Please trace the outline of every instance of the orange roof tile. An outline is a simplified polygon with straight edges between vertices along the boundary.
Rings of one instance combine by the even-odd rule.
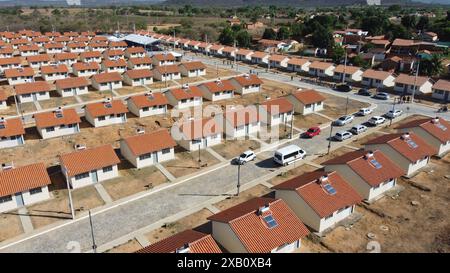
[[[293,110],[293,106],[291,102],[285,98],[275,98],[261,103],[261,105],[266,111],[272,115],[276,115],[282,113],[292,112]]]
[[[333,64],[333,63],[322,62],[318,61],[316,61],[312,62],[309,66],[309,68],[325,70],[334,65]]]
[[[320,102],[326,100],[324,99],[326,98],[317,91],[312,89],[308,89],[306,90],[300,90],[292,93],[292,94],[297,100],[306,105],[309,104]]]
[[[120,163],[120,159],[119,159],[111,145],[106,145],[88,149],[80,150],[67,154],[61,155],[60,158],[61,165],[66,169],[69,177],[88,172],[92,170],[96,170],[101,168],[111,166]]]
[[[130,54],[133,53],[146,53],[146,50],[142,47],[130,47],[126,49],[126,52]]]
[[[362,75],[363,78],[369,78],[373,79],[384,80],[388,78],[390,76],[392,76],[392,73],[386,71],[382,71],[370,69],[367,70],[366,69]]]
[[[202,97],[202,93],[200,88],[196,86],[191,86],[187,88],[181,88],[171,89],[169,92],[174,96],[176,100],[189,99],[197,97]]]
[[[97,58],[101,57],[101,52],[97,51],[86,51],[81,53],[80,54],[80,58]]]
[[[426,131],[441,142],[441,143],[446,144],[450,139],[450,122],[444,119],[440,118],[423,118],[425,119],[414,120],[410,122],[404,123],[398,126],[397,129],[401,129],[419,127]]]
[[[236,89],[231,83],[229,80],[215,80],[217,81],[212,81],[200,84],[202,85],[200,86],[204,86],[208,92],[209,91],[210,93],[214,93],[226,91],[235,91]]]
[[[139,57],[133,58],[129,58],[130,63],[135,64],[133,65],[142,64],[151,64],[152,62],[150,57],[146,56],[147,57]]]
[[[24,135],[25,131],[22,122],[23,121],[19,118],[13,118],[9,119],[5,119],[1,121],[3,124],[5,128],[0,128],[0,137],[8,137],[20,135]]]
[[[49,112],[43,112],[34,114],[34,118],[36,123],[36,128],[44,128],[56,126],[60,125],[64,125],[77,124],[81,122],[79,117],[75,109],[66,109],[62,110],[57,110]],[[58,117],[57,113],[59,113],[63,116]]]
[[[352,66],[346,65],[347,66],[342,65],[338,65],[335,69],[334,72],[337,73],[344,73],[344,69],[346,74],[353,74],[359,71],[361,71],[361,68],[356,66]]]
[[[113,60],[109,60],[105,59],[102,64],[106,67],[108,68],[115,67],[126,67],[127,65],[125,60],[123,59]]]
[[[77,62],[72,65],[72,68],[78,71],[93,70],[99,70],[100,68],[99,64],[95,62]]]
[[[100,73],[92,76],[92,78],[95,82],[100,83],[114,82],[118,81],[122,81],[122,79],[121,75],[117,72],[110,72],[106,73]]]
[[[22,68],[13,68],[4,70],[4,73],[6,78],[21,77],[27,77],[34,76],[34,70],[30,67],[26,67]]]
[[[82,87],[89,86],[89,84],[88,80],[84,77],[73,77],[69,78],[61,79],[55,81],[56,88],[62,89],[62,90],[70,88]]]
[[[238,84],[244,87],[245,87],[253,85],[259,85],[263,84],[263,82],[259,77],[254,74],[246,74],[248,75],[237,76],[233,78]]]
[[[15,91],[18,95],[35,93],[40,92],[47,92],[51,91],[51,88],[49,84],[45,81],[38,81],[34,82],[26,83],[15,85]]]
[[[180,73],[180,71],[178,65],[174,64],[175,65],[168,65],[158,66],[153,69],[155,71],[159,72],[159,74],[167,74]]]
[[[225,118],[233,127],[237,127],[257,122],[259,121],[259,115],[257,107],[253,106],[246,106],[248,107],[237,109],[235,109],[224,113]]]
[[[68,73],[68,69],[66,65],[65,64],[61,64],[59,65],[55,65],[43,66],[42,65],[40,69],[42,74],[46,74],[61,73]]]
[[[45,167],[43,163],[38,163],[24,166],[7,170],[0,171],[0,197],[8,196],[17,193],[27,191],[32,189],[49,185],[51,182],[49,176]]]
[[[132,102],[137,108],[141,109],[145,107],[150,107],[164,105],[170,104],[169,103],[166,97],[163,93],[152,93],[150,94],[145,94],[133,96],[129,98]]]
[[[450,81],[441,79],[440,79],[433,85],[433,89],[441,90],[445,91],[449,91],[450,93]]]
[[[176,143],[169,133],[167,129],[162,129],[157,131],[149,133],[141,134],[126,138],[123,140],[130,150],[131,153],[135,156],[137,156],[163,150],[164,149],[176,147]]]
[[[29,64],[35,62],[49,62],[50,60],[50,56],[47,54],[38,54],[40,55],[28,56],[27,55],[26,59]]]
[[[64,45],[61,43],[53,42],[48,42],[50,43],[45,43],[44,46],[45,49],[56,49],[54,48],[59,49],[57,48],[62,49],[64,48]]]
[[[106,102],[100,102],[88,104],[86,106],[86,112],[90,114],[93,118],[114,114],[118,114],[127,113],[129,112],[127,108],[123,103],[121,100],[112,100],[114,101]],[[111,105],[111,107],[107,107],[107,105]]]
[[[182,66],[187,70],[189,71],[196,70],[201,70],[206,69],[206,65],[199,61],[194,61],[190,62],[184,62],[179,65]]]
[[[125,73],[129,78],[134,79],[148,78],[152,78],[153,76],[153,74],[151,70],[149,69],[135,69],[133,70],[127,70]]]
[[[151,57],[154,58],[159,61],[174,61],[175,59],[175,57],[170,53],[166,54],[156,54]]]
[[[294,58],[296,57],[289,59],[288,64],[301,66],[309,62],[309,60],[304,58]]]
[[[21,63],[21,59],[18,57],[10,57],[6,58],[0,58],[0,65],[15,64],[19,64]]]
[[[395,80],[395,83],[405,84],[408,85],[412,85],[416,84],[416,86],[421,86],[426,83],[429,79],[428,77],[420,76],[416,77],[411,75],[404,74],[402,73],[397,76]]]
[[[54,60],[60,61],[72,59],[76,59],[75,60],[78,58],[78,54],[76,53],[59,53],[55,54],[54,58],[56,59]]]
[[[184,139],[188,140],[199,139],[212,135],[214,135],[222,132],[222,127],[221,129],[213,118],[202,118],[204,119],[199,119],[187,121],[183,123],[179,126],[180,132],[184,135]]]

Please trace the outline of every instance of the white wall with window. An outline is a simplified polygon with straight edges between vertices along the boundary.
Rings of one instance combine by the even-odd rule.
[[[80,124],[69,124],[67,125],[61,125],[43,128],[37,128],[38,132],[44,140],[45,139],[52,138],[67,135],[75,134],[80,132],[79,125]]]
[[[126,123],[127,119],[126,115],[125,113],[119,114],[114,114],[103,116],[96,117],[94,118],[86,111],[85,117],[87,121],[93,125],[95,127],[100,127],[118,124]]]
[[[19,102],[23,103],[30,102],[46,100],[49,100],[50,98],[50,94],[47,90],[46,92],[38,92],[26,94],[23,94],[17,95]]]
[[[19,208],[20,199],[23,200],[23,205],[27,206],[28,205],[43,201],[49,199],[50,196],[47,185],[43,187],[40,187],[11,195],[0,197],[0,213],[12,210]]]
[[[24,139],[23,135],[16,135],[18,136],[2,137],[0,139],[0,149],[5,148],[9,148],[19,146],[24,144]]]
[[[95,170],[91,170],[91,171],[76,175],[72,177],[68,177],[67,173],[62,165],[61,167],[62,171],[69,182],[74,189],[79,188],[97,183],[103,181],[115,178],[119,176],[118,169],[117,165],[110,166],[106,166],[102,168]]]

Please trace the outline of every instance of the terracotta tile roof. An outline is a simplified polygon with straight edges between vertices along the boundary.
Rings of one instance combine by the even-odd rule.
[[[124,59],[112,60],[105,60],[107,59],[103,60],[103,65],[108,68],[113,67],[126,67],[127,65],[125,60]]]
[[[348,74],[353,74],[361,70],[361,68],[356,66],[348,66],[348,65],[344,67],[345,66],[343,65],[339,65],[335,68],[334,72],[337,73],[344,73],[344,69],[345,67],[345,73]]]
[[[93,42],[91,41],[88,45],[89,47],[94,48],[108,48],[108,46],[107,42],[103,42],[101,41],[97,42]]]
[[[362,201],[363,198],[336,172],[326,172],[322,170],[306,173],[291,179],[278,185],[273,187],[275,190],[293,190],[318,214],[320,218],[326,217],[338,210],[348,206],[352,206]],[[331,196],[323,187],[324,184],[330,184],[337,192]]]
[[[34,82],[26,83],[15,85],[15,90],[16,94],[20,95],[23,94],[28,94],[40,92],[47,92],[51,91],[51,88],[49,84],[45,81],[38,81]]]
[[[0,90],[0,101],[5,101],[9,98],[8,97],[4,91],[2,90]]]
[[[287,56],[274,54],[269,57],[269,61],[281,62],[282,61],[286,59],[290,59]]]
[[[200,84],[202,85],[200,86],[204,86],[210,93],[214,93],[226,91],[235,91],[236,89],[231,83],[229,80],[216,80],[218,81],[213,81]]]
[[[69,32],[65,32],[64,31],[63,36],[70,37],[75,37],[79,36],[79,33],[77,32],[71,31],[67,31]]]
[[[446,80],[440,79],[433,85],[433,89],[443,90],[444,91],[449,91],[450,93],[450,81]]]
[[[203,42],[199,44],[198,47],[199,48],[203,48],[204,49],[211,45],[211,44],[204,42]]]
[[[119,50],[108,50],[104,52],[105,55],[110,57],[117,56],[124,56],[125,52],[123,50],[117,49]]]
[[[10,44],[15,45],[29,44],[31,42],[28,39],[24,38],[19,38],[17,39],[13,39],[10,43]]]
[[[111,145],[106,145],[97,147],[83,150],[79,150],[68,154],[60,155],[60,160],[61,164],[67,171],[68,176],[72,177],[76,175],[88,172],[92,170],[96,170],[101,168],[111,166],[120,163],[120,159],[119,159]]]
[[[236,55],[248,56],[246,55],[250,54],[254,52],[251,50],[244,49],[240,49],[236,52]]]
[[[130,53],[128,54],[135,53],[146,53],[146,50],[142,47],[130,47],[126,49],[125,52]]]
[[[96,58],[101,57],[101,52],[97,51],[86,51],[81,53],[80,54],[80,58]]]
[[[7,58],[0,58],[0,65],[15,64],[19,64],[21,63],[21,59],[18,57],[11,57]]]
[[[71,41],[69,37],[59,36],[61,37],[55,37],[54,40],[55,42],[59,42],[64,43],[64,42],[66,43]]]
[[[417,77],[409,75],[405,74],[400,74],[396,77],[395,82],[396,83],[397,83],[409,85],[414,85],[415,82],[416,84],[416,86],[421,86],[426,83],[429,79],[428,77],[420,76]]]
[[[89,37],[81,36],[80,37],[76,37],[72,40],[75,42],[78,42],[83,44],[82,48],[83,47],[85,47],[87,42],[91,41],[90,40],[90,38]]]
[[[89,84],[88,80],[84,77],[70,77],[72,78],[68,78],[57,80],[55,82],[56,88],[62,89],[62,90],[70,88],[82,87],[89,86]]]
[[[27,191],[32,189],[49,185],[51,182],[49,176],[45,167],[43,163],[38,163],[6,170],[0,171],[0,197],[8,196],[17,193]]]
[[[61,73],[68,73],[68,69],[66,65],[65,64],[61,64],[59,65],[55,65],[43,66],[42,65],[40,69],[42,74],[46,74]]]
[[[388,134],[372,139],[362,145],[381,144],[388,145],[406,158],[411,162],[414,163],[418,160],[420,160],[427,156],[429,157],[437,153],[437,150],[429,145],[421,138],[417,135],[413,133],[398,133],[394,134]],[[418,146],[414,148],[407,143],[408,139],[412,141]]]
[[[80,35],[85,36],[94,36],[97,34],[95,32],[91,31],[85,31],[80,33],[82,34]]]
[[[27,45],[19,46],[18,49],[20,52],[33,51],[39,51],[39,47],[37,45],[33,44],[29,45]]]
[[[104,36],[96,36],[92,38],[91,41],[108,41],[108,38]]]
[[[106,102],[100,102],[88,104],[86,106],[86,112],[88,113],[94,118],[107,115],[118,114],[128,113],[129,112],[127,108],[123,103],[121,100],[112,100],[114,101]],[[110,104],[112,105],[112,107],[105,107]]]
[[[169,74],[176,73],[180,73],[180,71],[178,65],[174,64],[175,65],[171,65],[157,66],[153,69],[161,74],[165,74],[165,73]]]
[[[142,64],[150,64],[148,65],[152,64],[151,58],[147,56],[145,57],[139,57],[133,58],[129,58],[130,63],[135,64],[133,65]]]
[[[170,53],[166,54],[167,55],[163,54],[156,54],[151,57],[154,58],[159,61],[174,61],[175,59],[175,57]]]
[[[284,98],[275,98],[261,103],[261,105],[266,111],[272,115],[276,115],[281,113],[285,113],[292,112],[293,110],[293,106],[291,102],[288,99]]]
[[[111,41],[109,44],[110,47],[127,47],[127,43],[124,41]]]
[[[28,56],[27,55],[26,59],[29,64],[35,62],[49,62],[50,60],[50,55],[46,54],[38,54],[40,55]]]
[[[416,44],[414,40],[400,39],[398,38],[393,41],[392,46],[402,46],[400,47],[407,46],[412,46]]]
[[[245,75],[234,77],[233,79],[240,85],[245,87],[253,85],[259,85],[263,84],[263,82],[259,77],[254,74],[247,74],[249,75]]]
[[[206,69],[206,65],[199,61],[195,61],[191,62],[184,62],[179,65],[185,67],[185,69],[189,71],[196,70],[201,70]]]
[[[202,118],[204,119],[199,119],[187,121],[183,123],[179,126],[180,131],[183,135],[185,140],[190,140],[203,138],[208,136],[217,134],[222,132],[222,128],[217,124],[214,118]]]
[[[2,47],[4,48],[0,48],[0,54],[12,54],[14,53],[14,49],[11,47]],[[0,61],[1,63],[1,60],[4,58],[1,58]]]
[[[152,78],[153,77],[153,73],[152,72],[150,69],[135,69],[133,70],[127,70],[125,73],[126,75],[132,79],[148,78]]]
[[[62,43],[52,42],[48,42],[50,43],[45,43],[44,46],[45,49],[53,49],[57,48],[61,49],[65,47],[64,46]]]
[[[69,48],[85,48],[87,47],[85,43],[81,42],[70,42],[72,43],[68,43],[67,46]]]
[[[61,36],[61,33],[59,32],[45,32],[45,36],[52,37],[56,37]]]
[[[49,112],[43,112],[34,114],[34,118],[36,123],[36,128],[44,128],[62,125],[67,125],[81,123],[80,118],[77,113],[75,109],[64,109],[62,110],[57,110]],[[57,117],[57,113],[61,113],[62,115],[61,117]]]
[[[60,61],[72,59],[76,59],[75,60],[78,58],[78,54],[76,53],[59,53],[55,54],[54,58],[56,59],[54,60]]]
[[[111,72],[107,73],[100,73],[92,76],[92,78],[95,82],[100,83],[114,82],[118,81],[122,81],[122,79],[121,75],[117,72]]]
[[[192,40],[188,42],[187,45],[192,46],[196,46],[200,44],[202,42],[198,41]]]
[[[380,151],[373,151],[372,156],[366,156],[370,153],[367,151],[359,150],[351,152],[345,154],[334,158],[322,163],[322,165],[347,165],[367,183],[371,186],[376,186],[392,178],[397,178],[404,175],[404,171],[399,167],[385,155]],[[380,163],[382,167],[378,169],[368,161],[374,159]]]
[[[450,139],[450,122],[444,119],[440,118],[423,118],[425,119],[414,120],[410,122],[404,123],[395,128],[397,129],[401,129],[419,127],[426,131],[442,143],[447,143]]]
[[[195,98],[196,97],[202,97],[202,93],[200,88],[196,86],[191,86],[187,88],[181,88],[171,89],[169,92],[178,100]]]
[[[224,53],[231,53],[237,51],[238,49],[234,47],[229,47],[227,46],[223,48],[222,51]]]
[[[256,106],[246,106],[248,107],[232,110],[224,113],[225,118],[233,127],[237,127],[253,123],[258,122],[260,117],[259,116],[258,110]]]
[[[34,76],[34,70],[30,67],[24,67],[22,68],[13,68],[4,70],[4,73],[6,78],[21,77],[21,76],[24,77]]]
[[[374,39],[376,40],[371,40],[371,43],[375,45],[383,45],[385,48],[390,42],[389,40],[381,39]]]
[[[366,69],[362,75],[363,78],[369,78],[373,79],[384,80],[388,78],[390,76],[392,76],[392,73],[386,71],[382,71],[378,70],[368,69],[367,71]]]
[[[172,148],[176,146],[177,144],[166,129],[162,129],[157,131],[149,133],[141,134],[126,138],[123,140],[129,148],[131,153],[135,156],[139,156],[145,154],[163,150],[163,149]]]
[[[72,65],[72,68],[78,71],[91,70],[99,70],[100,68],[99,64],[95,62],[77,62]]]
[[[311,89],[306,89],[308,90],[302,90],[294,92],[292,94],[297,100],[306,105],[323,101],[326,99],[321,93],[315,90]]]
[[[309,66],[309,68],[325,70],[334,65],[333,64],[333,63],[322,62],[318,61],[313,61]]]
[[[24,135],[25,131],[22,122],[20,118],[12,118],[10,119],[6,119],[2,121],[5,127],[4,129],[0,128],[0,137],[7,137],[20,135]]]
[[[211,216],[207,219],[228,224],[249,253],[266,253],[287,243],[292,243],[308,235],[309,231],[291,209],[287,205],[282,199],[261,198],[254,198]],[[271,215],[278,225],[270,229],[262,218]],[[258,214],[259,209],[267,205],[268,210]]]
[[[224,47],[223,45],[215,44],[211,46],[210,49],[210,50],[214,50],[217,51],[223,49]]]
[[[292,58],[288,60],[288,64],[301,66],[309,62],[309,60],[304,58],[294,58],[296,57]]]
[[[169,103],[166,97],[163,93],[153,93],[149,94],[145,94],[133,96],[129,98],[137,108],[141,109],[145,107],[150,107],[169,104]]]
[[[157,242],[142,249],[136,252],[139,253],[173,253],[177,251],[177,250],[186,246],[189,248],[189,253],[220,253],[222,252],[214,240],[211,235],[202,233],[192,230],[186,230],[181,232]]]

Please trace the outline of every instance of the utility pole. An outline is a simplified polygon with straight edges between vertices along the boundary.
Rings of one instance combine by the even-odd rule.
[[[414,98],[416,91],[417,86],[416,88],[417,81],[420,65],[420,59],[419,57],[418,62],[415,75],[414,84],[413,90],[411,98],[411,103],[414,103]]]
[[[96,253],[97,253],[97,247],[95,242],[94,231],[92,221],[91,212],[90,210],[88,211],[89,215],[89,219],[91,232],[92,240],[92,244],[93,252]]]
[[[344,48],[345,52],[344,67],[342,81],[343,84],[345,84],[346,76],[346,72],[347,56],[347,51],[345,46]]]
[[[293,123],[294,115],[294,111],[292,111],[291,114],[291,126],[290,139],[294,138],[293,137]]]
[[[331,146],[332,135],[333,129],[333,123],[331,123],[330,132],[328,145],[327,156],[330,152]]]
[[[236,53],[236,40],[234,40],[234,52],[233,50],[234,54],[234,64],[236,69],[236,73],[238,70],[237,66]]]
[[[73,221],[75,218],[75,214],[73,202],[71,191],[69,183],[70,182],[66,179],[67,188],[68,190],[69,202],[69,206],[71,211],[72,219]]]
[[[16,107],[17,115],[19,116],[21,111],[20,110],[17,98],[16,96],[17,96],[15,92],[14,95],[13,95]]]
[[[201,163],[201,152],[200,145],[198,145],[198,162]]]
[[[394,98],[392,108],[393,113],[394,113],[396,101],[396,98]],[[390,117],[390,121],[389,126],[393,125],[392,124],[393,116],[391,119]]]
[[[349,114],[348,113],[348,106],[349,102],[349,98],[347,95],[346,102],[345,115]]]
[[[238,175],[237,188],[237,192],[236,196],[239,196],[240,190],[240,185],[241,187],[240,182],[240,171],[241,165],[238,161]]]

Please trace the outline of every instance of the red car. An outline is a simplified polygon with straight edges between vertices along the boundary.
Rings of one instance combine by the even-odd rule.
[[[319,127],[312,127],[310,128],[303,134],[307,137],[311,138],[320,134],[321,130]]]

